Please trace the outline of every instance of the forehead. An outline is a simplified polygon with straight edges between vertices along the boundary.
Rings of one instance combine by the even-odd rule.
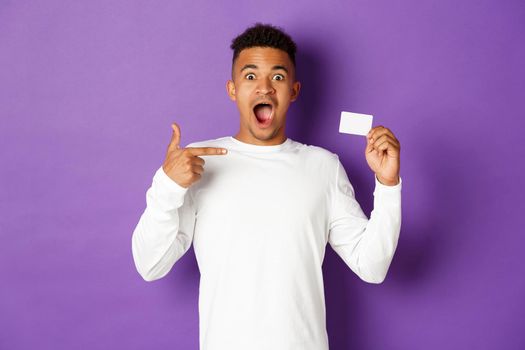
[[[289,71],[293,69],[293,64],[287,52],[279,49],[267,47],[250,47],[252,48],[243,49],[239,54],[235,62],[235,70],[238,71],[246,64],[253,64],[259,67],[259,69],[267,69],[276,65],[285,66]]]

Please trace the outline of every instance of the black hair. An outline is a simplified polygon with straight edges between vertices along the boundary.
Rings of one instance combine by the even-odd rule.
[[[295,68],[295,55],[297,48],[296,44],[288,34],[284,32],[282,28],[274,26],[270,24],[263,24],[258,22],[254,26],[247,28],[244,32],[233,39],[230,47],[233,51],[232,66],[242,50],[253,47],[269,47],[279,49],[287,52]]]

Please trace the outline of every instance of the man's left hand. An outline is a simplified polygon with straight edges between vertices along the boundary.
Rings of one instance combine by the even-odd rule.
[[[367,145],[365,151],[365,155],[367,162],[371,169],[376,175],[378,179],[382,184],[392,186],[399,183],[400,159],[400,144],[392,132],[388,128],[381,126],[376,126],[370,130],[366,137],[367,137]]]

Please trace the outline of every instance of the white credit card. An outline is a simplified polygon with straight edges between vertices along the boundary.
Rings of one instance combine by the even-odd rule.
[[[356,113],[342,111],[341,114],[341,118],[339,128],[339,132],[343,133],[366,136],[372,127],[373,116],[371,115]]]

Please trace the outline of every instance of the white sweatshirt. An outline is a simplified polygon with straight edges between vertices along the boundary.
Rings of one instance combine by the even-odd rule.
[[[371,283],[380,283],[384,280],[397,246],[401,222],[401,182],[394,186],[382,185],[375,176],[374,209],[369,220],[355,199],[354,190],[337,155],[320,147],[300,143],[288,138],[283,144],[268,146],[248,144],[229,136],[193,143],[186,147],[212,146],[229,149],[226,155],[202,156],[205,161],[203,177],[188,188],[184,188],[168,177],[161,167],[155,173],[151,186],[146,193],[147,206],[132,235],[132,253],[137,270],[147,282],[163,278],[193,243],[200,274],[199,301],[199,341],[201,350],[328,350],[322,265],[327,242],[361,280]]]

